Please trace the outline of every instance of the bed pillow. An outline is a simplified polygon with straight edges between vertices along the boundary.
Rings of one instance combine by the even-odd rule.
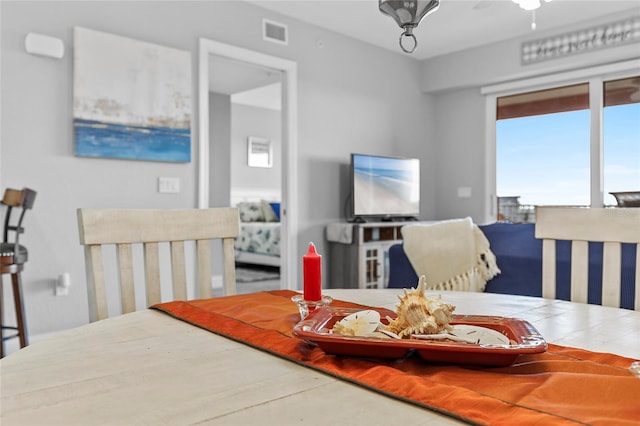
[[[280,203],[278,202],[272,202],[274,203],[270,203],[270,205],[273,211],[274,212],[278,222],[280,222]]]
[[[264,215],[264,218],[265,222],[279,222],[278,217],[275,212],[271,205],[268,201],[262,200],[261,203]]]
[[[263,206],[263,202],[241,202],[236,205],[239,211],[240,222],[265,222],[265,215]]]

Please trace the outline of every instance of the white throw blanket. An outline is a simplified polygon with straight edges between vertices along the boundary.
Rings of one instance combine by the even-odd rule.
[[[328,241],[332,242],[336,242],[344,244],[352,244],[353,224],[337,223],[331,223],[327,225],[326,232],[326,237]]]
[[[488,241],[480,229],[469,218],[427,224],[406,225],[402,229],[404,251],[418,276],[426,275],[427,288],[435,290],[476,291],[480,292],[484,290],[487,281],[500,273],[495,258]]]

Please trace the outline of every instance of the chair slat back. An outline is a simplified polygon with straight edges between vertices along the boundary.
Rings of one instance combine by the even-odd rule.
[[[187,274],[185,248],[185,241],[195,241],[196,249],[198,288],[202,298],[211,297],[211,240],[222,240],[224,283],[226,295],[235,294],[234,238],[239,234],[239,217],[237,208],[215,208],[209,209],[174,210],[98,209],[78,209],[78,219],[80,243],[85,246],[85,255],[89,303],[90,321],[108,318],[107,299],[107,287],[102,248],[106,245],[115,245],[121,298],[122,313],[134,312],[136,308],[135,292],[133,245],[143,245],[146,306],[162,302],[160,275],[161,277],[160,243],[169,243],[171,262],[172,300],[187,300]]]
[[[3,242],[9,242],[9,231],[13,231],[15,236],[13,243],[18,244],[19,240],[20,234],[25,232],[22,225],[26,211],[33,208],[37,192],[25,187],[21,190],[7,188],[0,203],[8,207],[6,208],[3,233]],[[17,220],[12,220],[13,209],[22,209]]]
[[[620,307],[621,281],[621,243],[636,244],[634,310],[640,310],[640,228],[640,208],[587,208],[565,207],[536,207],[535,237],[543,240],[542,247],[543,252],[542,265],[542,295],[546,298],[556,298],[556,240],[571,240],[571,301],[587,303],[588,297],[588,242],[603,242],[602,305],[616,307]]]

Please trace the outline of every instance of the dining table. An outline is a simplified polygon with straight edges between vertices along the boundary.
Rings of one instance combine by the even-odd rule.
[[[313,362],[328,355],[286,331],[278,330],[269,338],[277,346],[264,348],[269,343],[253,342],[249,344],[238,337],[246,321],[241,310],[251,309],[251,300],[264,304],[277,296],[284,300],[281,304],[291,318],[301,318],[288,290],[219,298],[220,315],[209,318],[210,326],[203,326],[198,315],[182,312],[191,304],[168,304],[166,308],[141,310],[80,326],[35,343],[0,360],[0,425],[127,425],[132,424],[165,425],[207,424],[218,425],[242,424],[273,425],[307,424],[314,425],[443,425],[473,423],[498,424],[500,418],[491,411],[475,414],[469,407],[462,415],[447,407],[439,409],[362,384],[368,380],[366,373],[376,371],[376,359],[366,359],[364,374],[353,379],[326,368],[314,368]],[[428,291],[427,295],[455,306],[455,314],[516,318],[530,323],[551,347],[563,349],[569,358],[576,357],[571,350],[594,353],[592,365],[598,365],[600,354],[616,356],[617,374],[632,390],[639,389],[626,375],[634,379],[634,362],[640,359],[640,311],[543,298],[489,293]],[[402,289],[324,289],[323,295],[332,297],[331,306],[344,302],[363,307],[396,309]],[[470,366],[466,368],[414,359],[418,369],[439,368],[428,372],[430,381],[438,374],[492,374],[492,367]],[[296,355],[279,356],[277,339],[298,340],[291,352],[309,350],[313,355],[310,361]],[[346,368],[356,357],[331,355],[332,368]],[[236,321],[221,332],[207,329],[232,320]],[[620,407],[631,410],[631,416],[639,412],[637,407]],[[385,360],[387,368],[402,362]],[[487,407],[499,407],[502,402],[491,401]],[[636,402],[640,405],[640,394],[636,394]]]

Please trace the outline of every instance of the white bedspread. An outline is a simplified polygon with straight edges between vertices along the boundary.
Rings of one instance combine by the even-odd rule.
[[[277,222],[241,222],[240,227],[240,234],[235,240],[235,249],[241,251],[274,256],[280,256],[280,235],[281,223]]]

